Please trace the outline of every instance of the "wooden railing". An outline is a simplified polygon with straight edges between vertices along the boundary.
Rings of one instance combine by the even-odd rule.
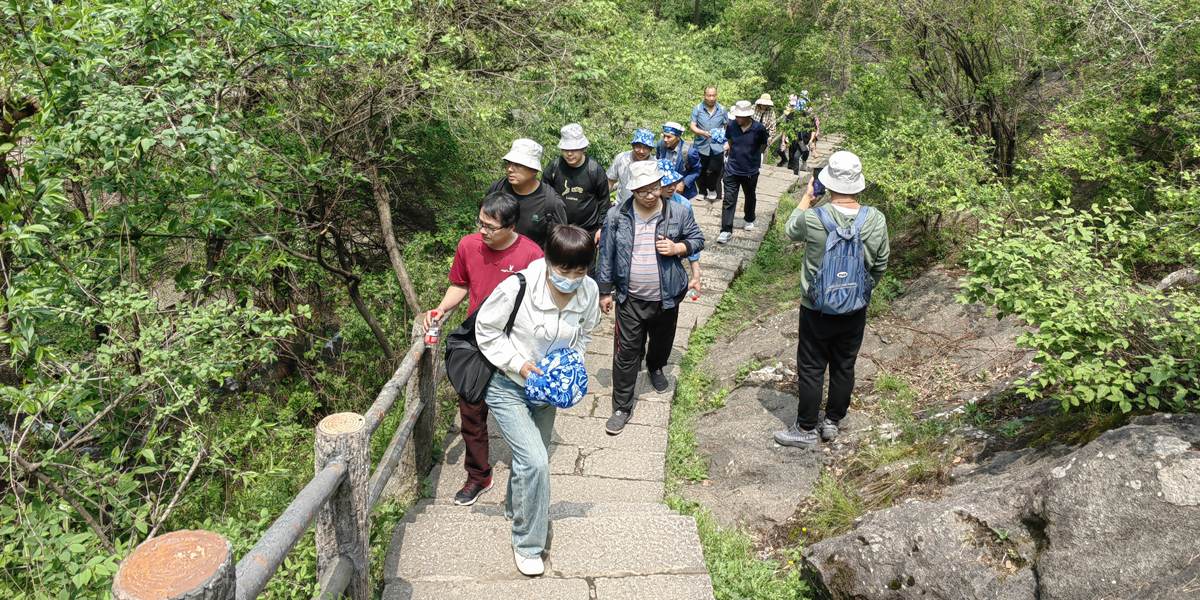
[[[123,561],[111,587],[116,600],[252,600],[258,597],[289,553],[315,520],[319,591],[316,598],[331,599],[344,595],[353,600],[369,600],[372,589],[370,578],[370,514],[408,449],[411,467],[418,476],[429,466],[435,412],[436,378],[440,348],[426,348],[421,323],[413,323],[413,342],[402,362],[365,414],[339,413],[327,416],[317,425],[314,447],[316,474],[254,546],[235,565],[231,541],[214,532],[190,530],[177,531],[144,541]],[[407,385],[405,417],[372,475],[370,466],[370,440]]]

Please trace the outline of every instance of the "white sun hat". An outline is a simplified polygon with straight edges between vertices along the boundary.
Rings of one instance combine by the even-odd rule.
[[[590,143],[584,134],[581,125],[577,123],[572,123],[565,126],[560,130],[561,138],[558,144],[558,148],[562,150],[579,150],[587,148]]]
[[[656,161],[651,160],[649,161],[641,161],[635,162],[630,165],[630,174],[627,189],[632,192],[632,191],[656,182],[660,182],[665,174],[659,169]]]
[[[513,141],[510,152],[503,157],[504,161],[515,163],[538,171],[542,170],[541,160],[543,155],[543,147],[533,140],[525,138],[520,138]]]
[[[729,114],[734,117],[751,117],[754,113],[753,105],[748,100],[740,100],[729,110]]]
[[[837,151],[829,157],[828,164],[819,174],[818,179],[828,190],[843,194],[857,194],[865,189],[865,179],[862,172],[862,165],[858,156],[848,151]]]

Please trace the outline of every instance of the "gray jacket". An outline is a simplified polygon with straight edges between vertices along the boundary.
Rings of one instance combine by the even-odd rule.
[[[628,294],[628,281],[631,267],[634,239],[633,197],[611,208],[607,214],[600,242],[596,280],[601,294],[617,293],[617,302],[624,302]],[[687,249],[681,256],[665,256],[657,254],[664,310],[676,307],[676,299],[681,297],[686,291],[690,275],[682,261],[687,257],[703,249],[705,239],[691,212],[681,205],[664,200],[662,218],[656,227],[656,235],[685,245]]]

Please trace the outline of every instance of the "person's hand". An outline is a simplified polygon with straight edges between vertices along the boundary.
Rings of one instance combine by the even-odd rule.
[[[677,243],[667,239],[660,235],[656,244],[656,248],[659,253],[666,256],[674,256],[682,253],[686,251],[686,246],[681,243]]]
[[[706,138],[710,138],[711,139],[713,137],[712,134],[707,131],[702,131],[696,134]]]
[[[440,318],[442,314],[439,310],[435,309],[436,310],[431,310],[425,313],[423,320],[423,324],[426,331],[427,331],[433,326],[434,322]]]
[[[687,288],[695,290],[695,291],[698,296],[701,291],[702,286],[700,278],[691,278],[687,287]]]
[[[723,147],[725,153],[726,151],[726,154],[729,150],[729,144],[730,143],[726,142]]]
[[[681,180],[680,182],[676,184],[676,191],[675,193],[681,194],[685,191],[685,186],[683,182]]]
[[[816,150],[814,145],[812,152],[813,159],[814,158],[819,158],[819,154]]]
[[[598,229],[595,234],[594,237],[594,244],[598,246],[599,244],[600,239],[602,230]]]
[[[599,306],[603,314],[607,315],[611,311],[613,304],[613,299],[611,294],[604,294],[599,297]]]
[[[530,376],[531,373],[536,373],[544,376],[544,372],[531,362],[530,361],[526,361],[521,368],[519,372],[522,378],[526,378]]]

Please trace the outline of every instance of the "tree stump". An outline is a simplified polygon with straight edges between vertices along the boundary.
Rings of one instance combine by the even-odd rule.
[[[348,473],[346,478],[318,515],[316,523],[316,541],[318,576],[323,577],[326,572],[334,567],[338,555],[351,560],[354,566],[354,574],[343,595],[352,600],[369,600],[371,596],[369,553],[370,525],[369,489],[370,465],[369,438],[366,434],[365,419],[357,413],[338,413],[325,417],[317,427],[315,446],[315,468],[318,473],[324,468],[329,458],[340,455],[348,462]]]
[[[235,592],[235,570],[231,542],[217,533],[198,530],[181,530],[162,535],[140,545],[122,563],[113,583],[112,591],[115,600],[233,600]]]

